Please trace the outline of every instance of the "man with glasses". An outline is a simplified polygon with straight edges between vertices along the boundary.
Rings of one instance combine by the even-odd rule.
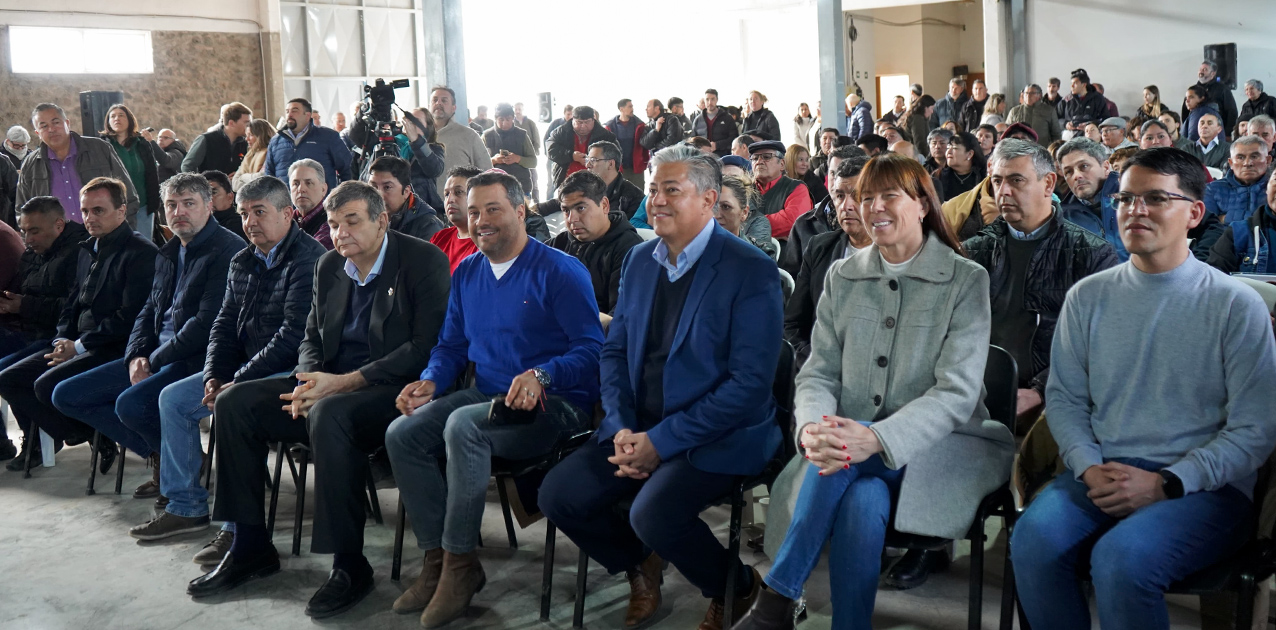
[[[28,146],[30,142],[30,135],[28,131],[19,125],[15,125],[7,130],[4,140],[0,145],[0,156],[8,160],[15,170],[20,170],[22,161],[28,153]]]
[[[1121,235],[1131,262],[1087,277],[1069,291],[1056,329],[1046,394],[1049,426],[1067,470],[1042,490],[1017,523],[1011,541],[1016,583],[1027,619],[1037,630],[1092,627],[1084,579],[1093,582],[1100,626],[1107,628],[1170,628],[1163,591],[1172,584],[1235,553],[1252,535],[1256,472],[1276,446],[1276,428],[1269,416],[1276,403],[1276,348],[1267,309],[1255,291],[1190,256],[1187,233],[1205,217],[1205,174],[1196,160],[1176,149],[1154,148],[1135,154],[1127,163],[1115,199]],[[1088,559],[1089,576],[1076,571]]]
[[[1229,169],[1225,177],[1207,184],[1204,197],[1207,216],[1205,221],[1220,220],[1227,224],[1248,219],[1264,202],[1264,193],[1269,175],[1268,171],[1271,161],[1266,144],[1258,136],[1248,135],[1237,140],[1230,148]]]
[[[1102,237],[1113,245],[1119,257],[1123,262],[1129,258],[1118,230],[1115,206],[1109,197],[1119,190],[1119,174],[1111,170],[1104,147],[1098,143],[1083,137],[1072,139],[1060,147],[1056,153],[1056,162],[1070,190],[1061,202],[1061,216],[1066,219]]]
[[[1250,214],[1247,219],[1225,223],[1219,236],[1208,253],[1207,263],[1227,273],[1276,273],[1276,259],[1270,247],[1276,236],[1276,177],[1269,177],[1266,186],[1266,204]],[[1201,257],[1198,250],[1197,258]]]
[[[1046,148],[1055,141],[1060,139],[1062,134],[1056,109],[1041,98],[1043,94],[1040,86],[1036,84],[1031,84],[1022,89],[1022,103],[1010,109],[1006,120],[1007,124],[1023,123],[1031,127],[1036,132],[1038,144]]]
[[[1137,144],[1126,137],[1126,121],[1118,117],[1109,117],[1100,124],[1100,130],[1102,142],[1110,151],[1114,151],[1128,147],[1137,147]]]
[[[812,209],[812,203],[806,187],[803,183],[789,178],[785,175],[784,162],[785,147],[782,142],[776,141],[753,142],[749,146],[750,158],[758,194],[761,196],[761,210],[771,224],[773,237],[782,240],[787,239],[796,220],[804,213]]]
[[[163,182],[177,173],[181,171],[181,164],[188,151],[187,147],[177,138],[173,130],[165,128],[160,130],[156,136],[153,129],[144,129],[139,132],[144,139],[152,143],[152,151],[156,160],[158,181]]]
[[[586,169],[601,178],[606,186],[605,195],[609,202],[611,212],[620,212],[625,214],[627,220],[632,219],[644,197],[643,190],[620,175],[619,169],[622,157],[622,151],[618,144],[608,141],[599,141],[590,145],[585,160]]]

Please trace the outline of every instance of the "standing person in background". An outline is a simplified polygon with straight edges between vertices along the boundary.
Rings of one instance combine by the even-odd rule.
[[[594,108],[587,106],[579,106],[573,109],[571,124],[562,126],[554,131],[547,142],[547,156],[551,163],[551,177],[556,189],[568,175],[587,168],[586,158],[590,146],[597,142],[605,140],[616,144],[616,137],[597,122]],[[617,162],[616,169],[621,166]]]
[[[537,163],[537,156],[529,133],[515,125],[515,109],[507,103],[499,103],[496,108],[495,118],[496,124],[483,133],[483,141],[494,166],[506,172],[518,180],[524,191],[530,191],[532,186],[531,170]]]
[[[1104,86],[1099,83],[1094,83],[1093,86],[1100,96],[1103,96],[1105,106],[1104,111],[1104,118],[1119,117],[1119,112],[1115,103],[1104,96]]]
[[[810,140],[809,136],[811,131],[815,126],[816,120],[812,115],[807,103],[800,103],[798,113],[794,118],[794,142],[800,144],[808,149],[811,149]]]
[[[1064,98],[1060,93],[1061,81],[1056,77],[1052,77],[1048,80],[1047,93],[1042,99],[1043,102],[1055,109],[1057,118],[1063,118],[1063,108]]]
[[[560,126],[571,122],[574,108],[572,105],[568,104],[563,108],[561,117],[553,120],[548,126],[544,135],[543,144],[548,145],[550,135]]]
[[[251,110],[242,103],[233,102],[222,106],[220,114],[220,124],[195,139],[181,165],[181,171],[198,173],[209,170],[219,170],[230,175],[238,169],[248,148],[245,136],[250,125],[253,115]]]
[[[515,116],[514,125],[526,131],[531,139],[535,155],[539,156],[542,150],[542,137],[534,120],[524,115],[524,104],[517,101],[514,105]],[[539,201],[540,198],[538,168],[530,168],[531,184],[530,194],[534,202]]]
[[[249,126],[247,134],[248,150],[244,156],[243,160],[231,179],[232,187],[236,191],[247,183],[259,177],[263,174],[266,153],[272,138],[276,135],[276,130],[268,121],[259,118],[252,121]]]
[[[467,165],[483,170],[492,168],[491,159],[480,137],[462,121],[454,120],[457,109],[454,90],[446,86],[435,86],[430,93],[430,109],[437,135],[437,142],[445,148],[443,169],[436,175],[435,192],[442,188],[446,182],[446,173],[456,166]]]
[[[328,128],[313,124],[311,103],[303,98],[293,98],[287,105],[285,125],[269,144],[263,169],[265,173],[281,179],[286,177],[292,164],[304,159],[314,160],[324,167],[328,188],[335,188],[339,183],[353,178],[353,156],[338,133]]]
[[[986,84],[982,79],[975,79],[972,83],[972,96],[965,104],[957,116],[958,130],[972,133],[982,123],[985,112],[985,107],[989,102],[989,96]]]
[[[154,215],[161,207],[157,166],[151,144],[140,137],[136,118],[129,108],[122,104],[115,104],[108,110],[100,136],[110,142],[139,194],[140,206],[129,222],[136,232],[150,239],[154,228]]]
[[[780,129],[778,121],[773,112],[765,107],[768,98],[760,92],[755,90],[750,93],[747,103],[749,107],[749,113],[744,120],[742,133],[756,136],[762,140],[779,141],[780,137]]]
[[[669,111],[678,118],[686,135],[690,135],[692,128],[691,121],[685,113],[685,107],[683,99],[679,97],[672,97],[667,101]]]
[[[890,124],[901,124],[901,120],[904,119],[907,110],[905,100],[901,94],[894,97],[894,108],[883,114],[880,120]]]
[[[0,143],[0,157],[6,158],[11,164],[15,170],[20,170],[22,162],[28,153],[31,140],[29,132],[20,125],[14,125],[7,130],[3,143]]]
[[[1224,129],[1231,130],[1235,128],[1238,117],[1237,106],[1232,91],[1227,88],[1219,74],[1216,62],[1204,59],[1198,70],[1198,82],[1191,87],[1200,87],[1204,94],[1202,98],[1202,104],[1212,107],[1219,115]],[[1192,107],[1185,101],[1180,114],[1185,122],[1188,118]]]
[[[152,145],[152,151],[157,164],[157,180],[162,183],[181,170],[181,163],[187,152],[185,144],[178,140],[174,131],[170,129],[162,129],[156,134],[154,128],[144,128],[138,132],[144,139]]]
[[[640,140],[641,145],[649,154],[653,154],[661,149],[680,143],[685,137],[685,130],[679,117],[664,108],[663,104],[657,99],[653,99],[647,103],[646,111],[649,121],[646,132]]]
[[[997,125],[1005,123],[1006,105],[1005,96],[1000,93],[994,93],[988,97],[980,120],[980,124],[986,124]]]
[[[846,97],[845,101],[848,111],[848,131],[847,135],[850,139],[852,145],[857,144],[859,139],[864,136],[873,133],[872,106],[868,101],[862,99],[860,95],[853,93]]]
[[[622,152],[623,160],[620,165],[623,177],[640,188],[646,186],[643,175],[649,156],[647,150],[643,147],[640,141],[647,129],[645,124],[633,114],[634,109],[632,99],[621,99],[618,103],[619,114],[604,126],[615,136]]]
[[[718,108],[718,93],[716,89],[710,88],[705,91],[704,99],[704,106],[698,114],[692,124],[692,131],[693,135],[706,138],[711,142],[711,150],[721,158],[731,153],[732,144],[737,136],[737,126],[734,120],[728,113],[725,108]]]
[[[935,99],[929,95],[923,95],[910,105],[904,129],[911,138],[904,138],[913,143],[920,152],[923,158],[928,157],[929,153],[926,140],[930,132],[929,120],[934,115],[934,111],[937,105]]]
[[[1010,110],[1007,116],[1006,121],[1010,126],[1020,122],[1029,126],[1037,133],[1037,142],[1046,148],[1055,141],[1061,139],[1062,131],[1060,127],[1057,112],[1053,105],[1043,99],[1041,87],[1036,84],[1031,84],[1023,89],[1021,103]]]
[[[949,80],[949,91],[944,97],[935,103],[935,109],[930,119],[930,128],[934,129],[940,127],[948,121],[956,121],[962,109],[969,99],[965,92],[966,85],[965,80],[959,77],[955,77]],[[915,137],[914,142],[919,141]]]
[[[493,121],[487,117],[488,109],[487,105],[479,105],[477,108],[477,115],[470,122],[471,126],[476,126],[482,131],[479,133],[485,132],[493,127]]]

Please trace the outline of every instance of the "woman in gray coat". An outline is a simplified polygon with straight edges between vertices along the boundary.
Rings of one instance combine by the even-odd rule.
[[[962,248],[943,219],[930,176],[917,161],[891,153],[871,160],[863,169],[857,190],[864,224],[869,227],[875,244],[829,267],[812,334],[812,355],[797,377],[796,434],[806,459],[792,461],[775,485],[768,520],[767,546],[778,545],[764,591],[735,629],[791,628],[791,611],[827,540],[832,543],[829,562],[834,628],[870,629],[885,534],[889,525],[898,531],[951,539],[966,534],[981,498],[1008,480],[1013,452],[1013,436],[1000,424],[990,420],[984,406],[982,382],[990,335],[988,276],[982,267],[964,258]]]

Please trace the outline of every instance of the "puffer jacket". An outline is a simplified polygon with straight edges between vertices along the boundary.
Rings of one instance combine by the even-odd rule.
[[[606,234],[594,241],[582,243],[566,230],[550,240],[549,245],[580,260],[589,271],[597,303],[601,312],[611,313],[617,301],[623,263],[630,249],[644,241],[622,212],[610,212],[611,226]]]
[[[1089,122],[1100,122],[1106,118],[1107,108],[1107,100],[1091,84],[1086,94],[1082,96],[1073,95],[1070,99],[1065,101],[1064,114],[1064,121],[1072,123],[1076,131],[1081,131],[1085,124]]]
[[[162,247],[155,259],[155,268],[150,295],[134,323],[124,357],[127,363],[138,357],[148,357],[152,373],[170,364],[181,366],[188,373],[197,372],[203,365],[211,328],[225,293],[227,274],[232,257],[245,246],[244,241],[211,218],[186,248],[184,264],[180,260],[181,241],[174,237]],[[165,314],[171,307],[174,336],[164,344],[159,341]],[[179,264],[183,264],[179,282],[175,282]]]
[[[427,241],[437,232],[445,227],[435,210],[424,202],[421,196],[413,193],[407,201],[407,208],[391,216],[389,228],[403,234]]]
[[[1074,284],[1089,275],[1117,265],[1119,261],[1113,247],[1102,238],[1075,224],[1060,218],[1060,206],[1056,202],[1051,222],[1052,226],[1035,251],[1029,265],[1024,292],[1024,308],[1038,314],[1038,324],[1031,343],[1032,366],[1019,366],[1031,378],[1032,388],[1044,393],[1049,373],[1051,343],[1056,323],[1068,291]],[[1005,249],[1006,239],[1010,238],[1008,225],[1004,219],[999,218],[963,244],[969,259],[983,266],[989,273],[989,296],[994,297],[1006,290],[1008,271]]]
[[[336,187],[339,183],[353,178],[351,167],[353,157],[339,133],[332,129],[311,124],[306,128],[298,143],[282,131],[273,137],[268,146],[263,172],[284,181],[288,181],[288,169],[295,162],[305,159],[315,159],[323,168],[326,181],[330,190]]]
[[[1266,189],[1270,173],[1266,174],[1253,184],[1245,185],[1240,182],[1233,171],[1229,170],[1223,179],[1211,182],[1206,185],[1204,199],[1207,214],[1222,218],[1223,223],[1231,223],[1245,220],[1266,203]]]
[[[780,127],[777,119],[773,112],[765,107],[757,111],[750,113],[743,122],[741,134],[750,134],[767,141],[780,141]]]
[[[1228,274],[1237,273],[1252,273],[1269,274],[1276,270],[1276,256],[1273,256],[1272,244],[1276,235],[1276,217],[1271,210],[1265,205],[1244,220],[1239,220],[1223,225],[1216,226],[1219,235],[1204,258],[1208,264]],[[1198,251],[1197,258],[1203,258]]]
[[[243,249],[231,259],[226,292],[211,330],[204,370],[204,381],[216,379],[224,383],[233,380],[240,382],[257,379],[294,369],[298,362],[298,354],[312,302],[314,269],[318,260],[327,250],[294,223],[288,234],[278,245],[272,266],[268,267],[256,254],[256,246]]]
[[[1059,216],[1101,237],[1113,246],[1120,261],[1128,260],[1129,254],[1121,240],[1117,223],[1117,210],[1109,195],[1119,192],[1119,173],[1112,171],[1096,197],[1101,202],[1098,214],[1091,205],[1069,193],[1062,201]]]
[[[865,100],[861,100],[852,111],[848,124],[848,137],[850,137],[853,144],[857,143],[861,137],[873,133],[872,104]]]
[[[78,244],[90,237],[84,227],[80,223],[66,222],[64,230],[44,254],[37,254],[28,248],[23,254],[19,264],[21,283],[19,292],[23,297],[20,310],[16,317],[18,329],[38,339],[49,339],[54,336],[59,315],[72,291],[75,284],[79,260],[84,253]]]

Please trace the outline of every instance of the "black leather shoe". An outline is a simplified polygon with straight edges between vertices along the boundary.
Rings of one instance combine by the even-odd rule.
[[[951,562],[947,549],[929,550],[922,550],[910,549],[905,554],[888,572],[884,579],[886,585],[901,590],[906,590],[918,587],[925,583],[932,572],[946,570]]]
[[[305,610],[306,615],[318,619],[336,616],[352,608],[365,598],[374,588],[373,572],[370,566],[366,566],[353,575],[341,569],[332,569],[327,580],[311,598]]]
[[[220,563],[210,572],[193,580],[188,585],[187,594],[196,599],[224,593],[250,580],[270,575],[280,570],[280,564],[277,552],[273,545],[269,545],[267,550],[253,557],[237,561],[232,554],[227,553]]]
[[[116,444],[104,435],[99,435],[97,443],[97,448],[99,456],[99,472],[104,475],[109,473],[118,455],[118,448]]]

